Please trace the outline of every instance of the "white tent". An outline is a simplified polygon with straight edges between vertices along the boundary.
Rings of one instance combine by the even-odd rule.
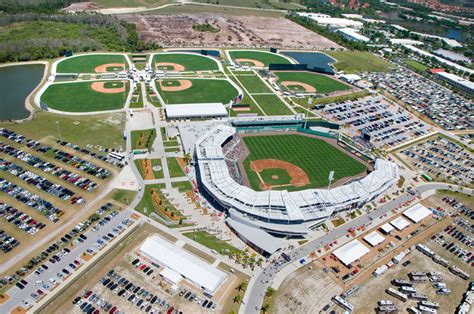
[[[372,246],[375,246],[383,242],[385,239],[384,237],[375,231],[372,232],[364,237],[363,239],[367,242]]]
[[[346,266],[359,259],[366,254],[370,252],[370,250],[358,240],[353,240],[345,245],[333,251],[333,253],[342,263],[346,265]]]
[[[225,107],[222,103],[197,103],[195,104],[182,104],[166,105],[165,108],[167,117],[171,119],[187,118],[206,117],[225,117],[228,115],[227,111]]]
[[[405,219],[401,216],[391,221],[390,224],[396,228],[398,230],[402,230],[411,224],[410,223],[410,222]]]
[[[403,213],[403,215],[411,220],[415,223],[417,223],[426,217],[430,216],[432,213],[429,209],[422,205],[422,204],[419,203],[411,207]]]
[[[227,275],[210,264],[157,236],[151,236],[146,239],[140,248],[141,253],[150,259],[165,267],[169,268],[173,271],[202,289],[209,294],[213,295],[225,280]],[[177,276],[168,271],[164,273],[174,280],[176,280]]]
[[[383,224],[380,228],[385,234],[389,234],[390,232],[394,230],[394,227],[388,223]]]

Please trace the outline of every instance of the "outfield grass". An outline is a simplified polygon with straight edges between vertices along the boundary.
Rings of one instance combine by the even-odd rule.
[[[333,79],[327,76],[310,72],[281,72],[277,71],[273,72],[278,76],[278,83],[285,81],[293,81],[305,83],[310,85],[315,88],[317,93],[329,93],[340,90],[346,90],[351,88],[349,86]],[[286,89],[286,88],[281,85],[282,89]]]
[[[167,62],[176,63],[185,67],[184,71],[203,71],[218,70],[219,68],[217,61],[211,58],[197,54],[189,53],[173,53],[164,53],[154,54],[152,62],[156,68],[156,63],[163,62]]]
[[[242,84],[250,94],[257,93],[272,93],[272,90],[256,75],[238,75],[237,78]]]
[[[128,64],[125,57],[123,55],[105,54],[101,54],[97,55],[91,54],[93,55],[84,55],[73,57],[67,58],[58,63],[57,68],[57,73],[96,73],[95,68],[101,65],[111,63],[121,63],[125,64],[125,68],[128,69]]]
[[[149,129],[145,130],[140,130],[132,131],[131,133],[131,137],[132,149],[146,149],[150,150],[153,144],[156,137],[156,130],[154,129]],[[141,140],[140,144],[140,139],[141,135],[143,135]]]
[[[250,59],[262,62],[266,68],[271,64],[292,64],[289,60],[282,56],[278,54],[262,51],[237,50],[235,51],[229,51],[229,54],[232,60],[241,59]]]
[[[357,175],[365,171],[366,166],[322,140],[302,135],[292,134],[286,134],[284,135],[256,136],[243,137],[243,141],[249,150],[250,154],[244,161],[244,167],[250,182],[251,187],[255,190],[260,190],[260,182],[255,172],[250,167],[250,161],[264,159],[275,159],[289,162],[301,168],[309,176],[310,184],[303,187],[286,187],[283,189],[294,190],[300,190],[310,188],[326,187],[328,183],[328,176],[330,171],[335,171],[334,182],[344,177]],[[267,177],[278,173],[269,171],[264,175]]]
[[[125,147],[125,142],[123,138],[123,131],[125,127],[125,114],[121,113],[105,114],[93,116],[83,115],[77,116],[59,115],[46,112],[37,112],[33,119],[25,122],[5,125],[7,129],[12,130],[30,138],[38,140],[48,136],[59,137],[58,128],[62,139],[85,148],[87,144],[98,145],[108,148],[117,148],[120,146]],[[100,136],[91,136],[91,134],[100,134]]]
[[[123,204],[128,205],[132,202],[136,194],[136,191],[131,190],[119,189],[114,189],[111,193],[111,198],[116,201]]]
[[[227,250],[233,254],[239,254],[243,252],[226,242],[219,239],[213,235],[210,234],[205,231],[196,231],[194,232],[189,232],[183,233],[183,235],[207,247],[212,250],[214,250],[220,254],[225,255]]]
[[[126,83],[126,91],[121,93],[108,94],[95,91],[91,88],[91,82],[76,82],[72,83],[62,83],[50,85],[41,96],[41,101],[47,104],[49,108],[69,112],[87,112],[122,109],[124,105],[129,91],[129,82]]]
[[[330,51],[324,52],[338,60],[333,64],[338,71],[343,71],[346,73],[353,73],[366,71],[371,72],[388,72],[392,67],[392,65],[386,61],[369,52],[355,51]]]
[[[186,175],[178,162],[175,157],[167,157],[167,163],[170,177],[182,177]]]
[[[294,113],[275,95],[254,95],[252,96],[262,109],[267,115],[291,115]]]
[[[409,66],[416,70],[416,71],[423,72],[427,71],[430,68],[423,64],[414,60],[403,60],[403,62],[407,64]]]
[[[192,87],[182,91],[162,91],[158,82],[156,82],[156,86],[163,99],[166,104],[181,104],[204,103],[220,103],[227,104],[238,95],[238,90],[226,80],[210,79],[189,79],[192,83]],[[163,80],[163,82],[174,81],[172,80]]]

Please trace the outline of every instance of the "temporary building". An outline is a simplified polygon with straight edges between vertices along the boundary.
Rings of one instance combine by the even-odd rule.
[[[370,252],[370,250],[358,240],[353,240],[345,245],[333,251],[333,254],[346,266],[359,259],[366,254]]]
[[[429,216],[433,213],[427,208],[421,204],[416,204],[404,212],[403,215],[404,216],[408,218],[415,223],[416,223]]]
[[[398,230],[402,230],[411,224],[410,223],[410,222],[405,219],[401,216],[391,221],[390,224]]]
[[[364,237],[363,239],[367,242],[372,246],[375,246],[381,243],[386,239],[376,231],[374,231]]]

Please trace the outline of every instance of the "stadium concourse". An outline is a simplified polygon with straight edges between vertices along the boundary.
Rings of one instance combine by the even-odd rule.
[[[305,236],[313,229],[321,224],[334,213],[361,206],[377,197],[398,181],[399,177],[399,169],[397,165],[386,160],[376,159],[374,170],[363,178],[344,185],[329,189],[309,189],[292,192],[285,190],[278,190],[256,191],[238,183],[230,176],[228,167],[226,163],[222,145],[236,134],[236,128],[225,125],[218,125],[203,135],[195,144],[195,153],[199,174],[199,182],[205,191],[212,199],[229,212],[229,220],[239,222],[273,234],[288,236]]]

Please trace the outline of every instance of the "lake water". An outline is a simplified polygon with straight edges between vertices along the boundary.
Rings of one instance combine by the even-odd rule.
[[[28,65],[23,65],[0,67],[0,120],[17,120],[27,118],[30,113],[25,107],[25,99],[41,81],[46,66],[42,64],[30,64]]]
[[[462,42],[463,40],[463,36],[462,31],[455,29],[448,29],[447,33],[444,35],[443,36],[448,38],[458,40],[456,41]]]
[[[304,52],[288,51],[284,51],[279,53],[281,53],[292,58],[301,64],[307,64],[309,69],[314,69],[318,68],[323,69],[328,73],[335,73],[330,65],[330,63],[336,62],[336,60],[322,53],[316,52]]]

